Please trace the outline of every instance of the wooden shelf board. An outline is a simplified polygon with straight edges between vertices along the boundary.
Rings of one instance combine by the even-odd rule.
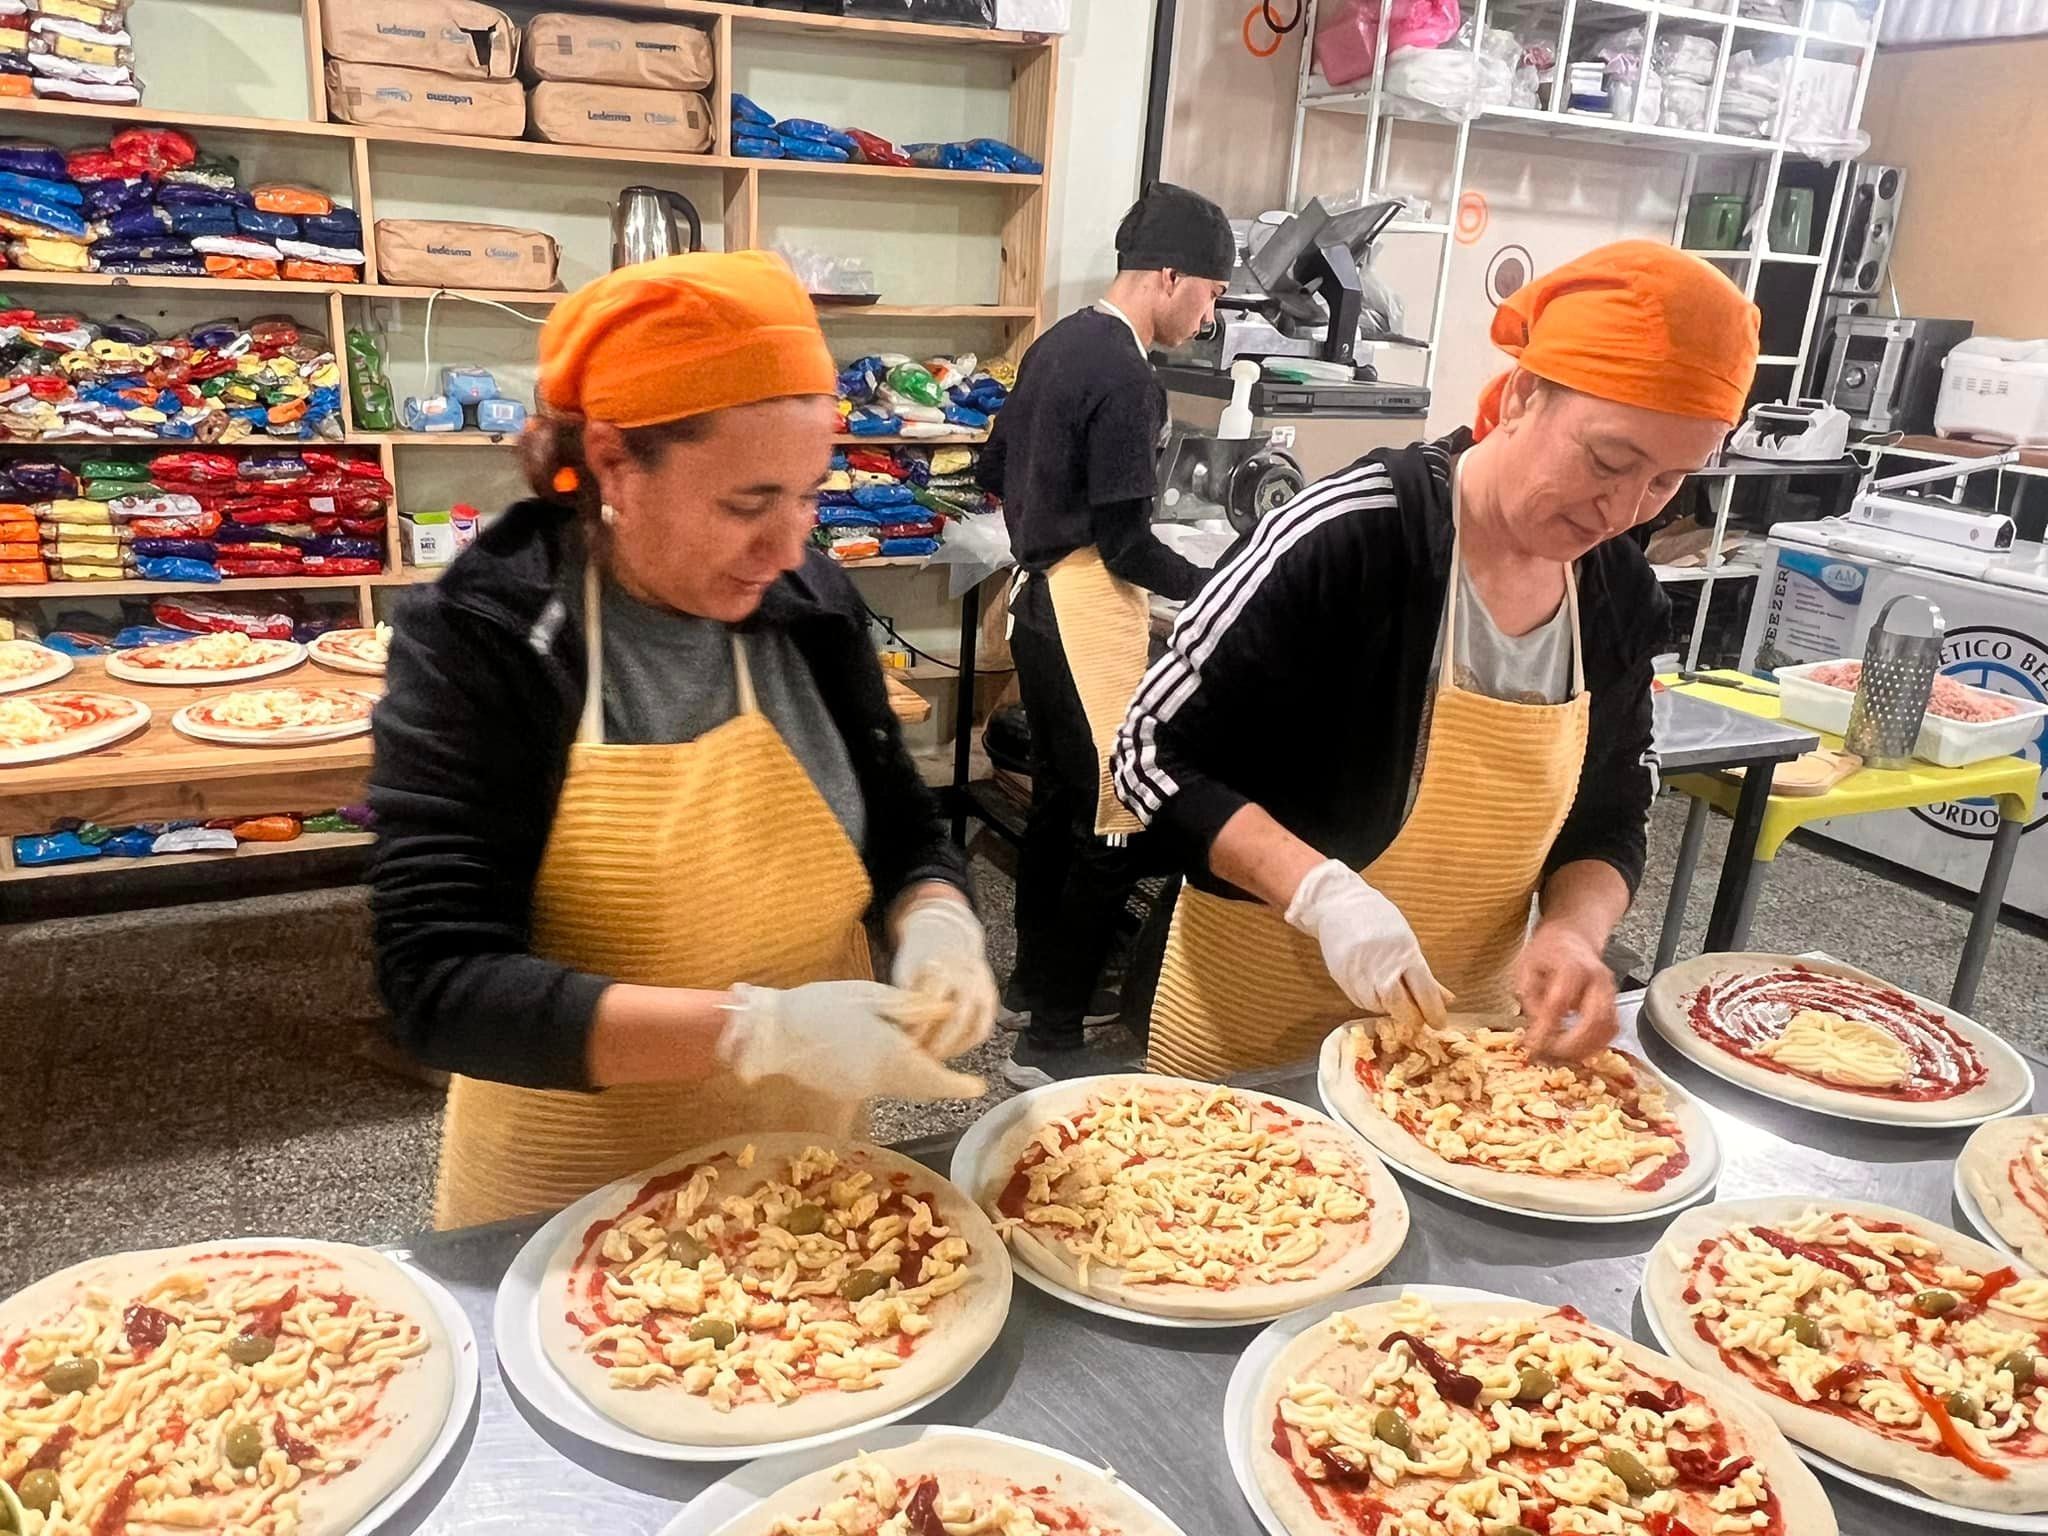
[[[157,855],[142,858],[106,857],[65,864],[0,869],[0,884],[31,880],[108,874],[141,869],[157,869],[190,864],[234,862],[263,856],[313,853],[342,848],[369,846],[377,840],[373,832],[348,832],[344,833],[305,833],[291,842],[247,842],[238,844],[233,850]]]
[[[56,580],[39,584],[0,584],[0,598],[44,599],[163,594],[186,592],[316,590],[346,590],[367,586],[407,585],[422,577],[409,569],[366,576],[228,577],[218,582],[173,582],[133,579],[73,581]]]
[[[568,292],[560,290],[529,290],[455,289],[373,283],[341,289],[344,295],[377,299],[424,300],[438,297],[521,306],[539,306],[552,307],[570,296]]]
[[[1046,46],[1054,39],[1031,33],[941,24],[931,24],[805,13],[703,0],[680,0],[676,3],[638,3],[634,0],[622,0],[609,8],[633,11],[648,10],[670,15],[681,13],[731,18],[738,25],[751,29],[804,32],[834,32],[845,35],[919,43],[986,47],[1033,48]]]
[[[282,294],[324,296],[335,293],[352,294],[364,291],[366,284],[256,279],[228,279],[205,276],[134,275],[97,272],[50,272],[11,268],[0,271],[0,288],[16,286],[57,286],[136,290],[195,290],[213,292],[244,292],[266,296]]]
[[[911,446],[933,448],[976,446],[984,444],[989,440],[986,431],[941,438],[922,438],[897,435],[863,436],[843,435],[834,437],[836,447],[885,446]]]
[[[868,558],[838,561],[842,569],[871,569],[897,567],[908,568],[928,566],[933,558],[929,556],[877,556]]]
[[[820,322],[882,318],[920,319],[978,318],[993,319],[1029,319],[1037,313],[1031,305],[975,304],[947,305],[900,305],[879,303],[874,305],[856,306],[821,304],[816,307]]]
[[[122,437],[89,437],[0,438],[0,450],[36,450],[48,448],[89,448],[105,450],[127,449],[158,453],[190,451],[218,452],[251,451],[285,451],[308,448],[316,450],[358,446],[376,446],[378,438],[358,435],[335,438],[320,437],[304,439],[276,438],[258,435],[227,443],[202,444],[194,440]]]
[[[285,133],[347,141],[357,133],[350,125],[305,120],[214,114],[158,108],[145,103],[131,106],[66,102],[35,98],[0,98],[0,112],[127,126],[138,122],[184,129],[277,134]]]
[[[1873,448],[1878,452],[1899,451],[1927,456],[1962,460],[1992,457],[2007,451],[2008,445],[1927,435],[1906,435],[1895,444],[1859,444],[1855,446]],[[2023,448],[2017,471],[2048,471],[2048,448]]]
[[[469,430],[445,433],[396,431],[387,433],[359,434],[350,441],[397,447],[480,448],[518,447],[519,433],[495,434]]]

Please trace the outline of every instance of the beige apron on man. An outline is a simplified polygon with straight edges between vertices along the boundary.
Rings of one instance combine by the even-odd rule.
[[[1045,574],[1061,644],[1093,741],[1099,771],[1094,829],[1098,837],[1127,836],[1142,829],[1142,823],[1118,801],[1111,783],[1111,761],[1116,737],[1149,663],[1149,599],[1143,590],[1111,573],[1093,545],[1069,553]]]
[[[594,564],[583,587],[589,677],[584,710],[533,894],[533,950],[548,959],[625,983],[722,990],[742,981],[775,988],[871,975],[862,918],[871,890],[861,856],[801,765],[757,706],[742,644],[733,637],[739,713],[692,742],[666,745],[607,744],[603,739],[601,596]],[[774,1077],[749,1087],[718,1071],[696,1082],[615,1087],[592,1093],[534,1090],[459,1075],[451,1081],[442,1144],[435,1224],[444,1229],[552,1210],[595,1188],[706,1141],[744,1132],[803,1129],[840,1137],[865,1129],[863,1107]]]
[[[1456,608],[1460,585],[1457,479],[1453,474],[1454,547],[1444,614],[1439,675],[1420,782],[1408,815],[1392,843],[1361,874],[1405,916],[1436,979],[1454,994],[1460,1012],[1514,1011],[1511,980],[1545,862],[1577,792],[1586,743],[1588,712],[1575,577],[1566,567],[1566,596],[1572,628],[1572,695],[1562,704],[1506,702],[1456,687]],[[1331,979],[1317,943],[1264,903],[1228,900],[1185,886],[1175,907],[1152,1015],[1148,1065],[1155,1071],[1206,1079],[1313,1056],[1332,1027],[1360,1013]]]

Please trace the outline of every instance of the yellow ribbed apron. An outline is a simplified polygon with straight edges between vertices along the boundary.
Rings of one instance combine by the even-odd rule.
[[[1093,545],[1072,551],[1045,574],[1063,650],[1093,739],[1098,766],[1095,831],[1098,836],[1127,836],[1142,829],[1142,823],[1117,800],[1111,782],[1111,760],[1116,737],[1149,664],[1149,601],[1144,591],[1110,572]]]
[[[1529,704],[1498,700],[1455,686],[1456,603],[1461,582],[1456,533],[1444,616],[1439,675],[1420,781],[1408,817],[1392,842],[1361,874],[1402,911],[1437,979],[1455,995],[1460,1012],[1515,1012],[1511,981],[1546,858],[1576,795],[1585,750],[1588,712],[1574,575],[1565,570],[1573,649],[1572,697],[1560,704]],[[1330,978],[1316,941],[1289,926],[1279,912],[1262,903],[1224,899],[1186,886],[1174,911],[1152,1015],[1149,1062],[1153,1071],[1206,1079],[1311,1057],[1331,1028],[1359,1013]],[[1453,521],[1457,524],[1457,474],[1453,476]]]
[[[532,950],[564,965],[634,984],[721,990],[742,981],[775,988],[871,974],[862,920],[871,892],[862,859],[804,769],[757,706],[741,641],[734,637],[740,713],[692,742],[668,745],[610,745],[603,741],[600,599],[594,568],[585,581],[585,631],[590,673],[584,712],[533,893]],[[749,1088],[721,1073],[690,1083],[624,1086],[588,1093],[533,1090],[459,1075],[449,1085],[435,1217],[443,1230],[548,1210],[699,1143],[742,1132],[802,1129],[843,1137],[865,1131],[864,1107],[771,1078]]]

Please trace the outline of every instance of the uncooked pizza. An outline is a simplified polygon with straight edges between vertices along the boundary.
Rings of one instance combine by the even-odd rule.
[[[387,666],[391,626],[380,622],[372,628],[352,628],[327,631],[314,640],[309,649],[313,659],[322,664],[348,671],[381,674]]]
[[[593,1407],[639,1434],[681,1444],[746,1445],[800,1438],[880,1418],[949,1383],[986,1350],[1007,1316],[1011,1275],[989,1222],[951,1184],[918,1163],[870,1144],[822,1145],[804,1135],[778,1134],[718,1142],[605,1192],[598,1220],[564,1238],[543,1280],[540,1325],[548,1357]]]
[[[2048,1278],[2020,1269],[1996,1250],[1906,1212],[1856,1202],[1777,1198],[1717,1204],[1686,1213],[1674,1222],[1651,1256],[1644,1298],[1678,1353],[1701,1370],[1755,1390],[1788,1436],[1852,1468],[1899,1480],[1950,1504],[2007,1513],[2048,1511]]]
[[[930,1434],[909,1444],[855,1457],[790,1483],[749,1512],[720,1527],[714,1536],[1181,1536],[1174,1527],[1107,1472],[1098,1472],[1020,1442],[958,1432]]]
[[[205,635],[115,653],[123,669],[134,674],[233,674],[271,665],[301,655],[301,647],[292,641],[253,637],[236,630]]]
[[[1170,1317],[1254,1318],[1277,1316],[1362,1283],[1386,1266],[1408,1235],[1408,1210],[1397,1185],[1359,1137],[1311,1110],[1253,1093],[1166,1077],[1134,1075],[1093,1078],[1033,1095],[1030,1112],[999,1141],[991,1155],[992,1181],[978,1193],[1020,1261],[1065,1287],[1135,1310]]]
[[[179,715],[202,729],[261,735],[276,735],[339,727],[368,720],[375,702],[369,695],[341,688],[291,687],[240,690],[213,696],[186,707]]]
[[[1276,1358],[1254,1401],[1250,1452],[1260,1489],[1292,1536],[1486,1536],[1539,1531],[1554,1536],[1833,1536],[1838,1527],[1823,1492],[1767,1417],[1743,1395],[1590,1322],[1578,1311],[1501,1298],[1441,1303],[1408,1296],[1336,1313],[1304,1331]]]
[[[1994,1120],[1975,1130],[1957,1160],[1960,1176],[1991,1230],[2037,1268],[2048,1268],[2048,1116],[2037,1115]]]
[[[0,1304],[0,1472],[27,1512],[23,1536],[114,1536],[129,1530],[203,1530],[229,1536],[318,1536],[346,1531],[413,1472],[449,1412],[454,1376],[450,1345],[422,1292],[395,1264],[366,1250],[325,1243],[203,1245],[99,1259],[52,1276]]]
[[[31,687],[61,678],[71,669],[71,659],[62,653],[28,640],[0,640],[0,693]]]
[[[83,747],[117,737],[126,728],[147,717],[147,710],[135,701],[119,695],[70,690],[53,690],[0,698],[0,753],[18,750],[52,756],[69,743]]]
[[[1693,1099],[1632,1055],[1610,1049],[1576,1065],[1534,1062],[1523,1052],[1520,1020],[1454,1014],[1447,1029],[1411,1032],[1379,1019],[1343,1027],[1325,1043],[1323,1077],[1334,1109],[1395,1163],[1466,1194],[1526,1209],[1584,1215],[1621,1215],[1668,1205],[1703,1189],[1716,1175],[1718,1156],[1710,1124]]]
[[[1802,1106],[1890,1121],[1963,1121],[2007,1110],[2026,1096],[2032,1085],[2024,1062],[1972,1021],[1842,964],[1759,954],[1707,955],[1665,971],[1653,983],[1644,1006],[1661,1032],[1688,1057],[1746,1087]]]

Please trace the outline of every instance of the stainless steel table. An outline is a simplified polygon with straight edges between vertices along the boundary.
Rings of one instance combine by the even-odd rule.
[[[1256,1329],[1153,1330],[1067,1307],[1020,1280],[1006,1328],[975,1372],[917,1419],[990,1428],[1105,1461],[1160,1504],[1192,1536],[1263,1536],[1234,1482],[1225,1454],[1221,1410],[1230,1369]],[[479,1336],[482,1378],[481,1412],[450,1464],[390,1529],[394,1532],[546,1532],[553,1536],[651,1536],[729,1467],[645,1461],[595,1448],[555,1428],[516,1398],[500,1377],[490,1335],[497,1282],[538,1221],[421,1236],[408,1251],[459,1298]],[[1777,1106],[1703,1074],[1652,1034],[1646,1054],[1708,1104],[1725,1151],[1718,1198],[1807,1192],[1886,1202],[1968,1230],[1952,1199],[1952,1163],[1967,1133],[1916,1133],[1854,1124]],[[1548,1303],[1573,1303],[1602,1325],[1653,1343],[1636,1297],[1645,1261],[1663,1222],[1571,1226],[1491,1213],[1403,1181],[1414,1221],[1409,1241],[1376,1283],[1469,1284]],[[1983,1528],[1929,1518],[1823,1477],[1845,1536],[1958,1536]],[[1290,1097],[1316,1102],[1313,1072],[1296,1069],[1246,1080]],[[902,1149],[943,1171],[955,1137],[909,1144]],[[2048,1109],[2048,1094],[2037,1092],[2034,1110]]]

